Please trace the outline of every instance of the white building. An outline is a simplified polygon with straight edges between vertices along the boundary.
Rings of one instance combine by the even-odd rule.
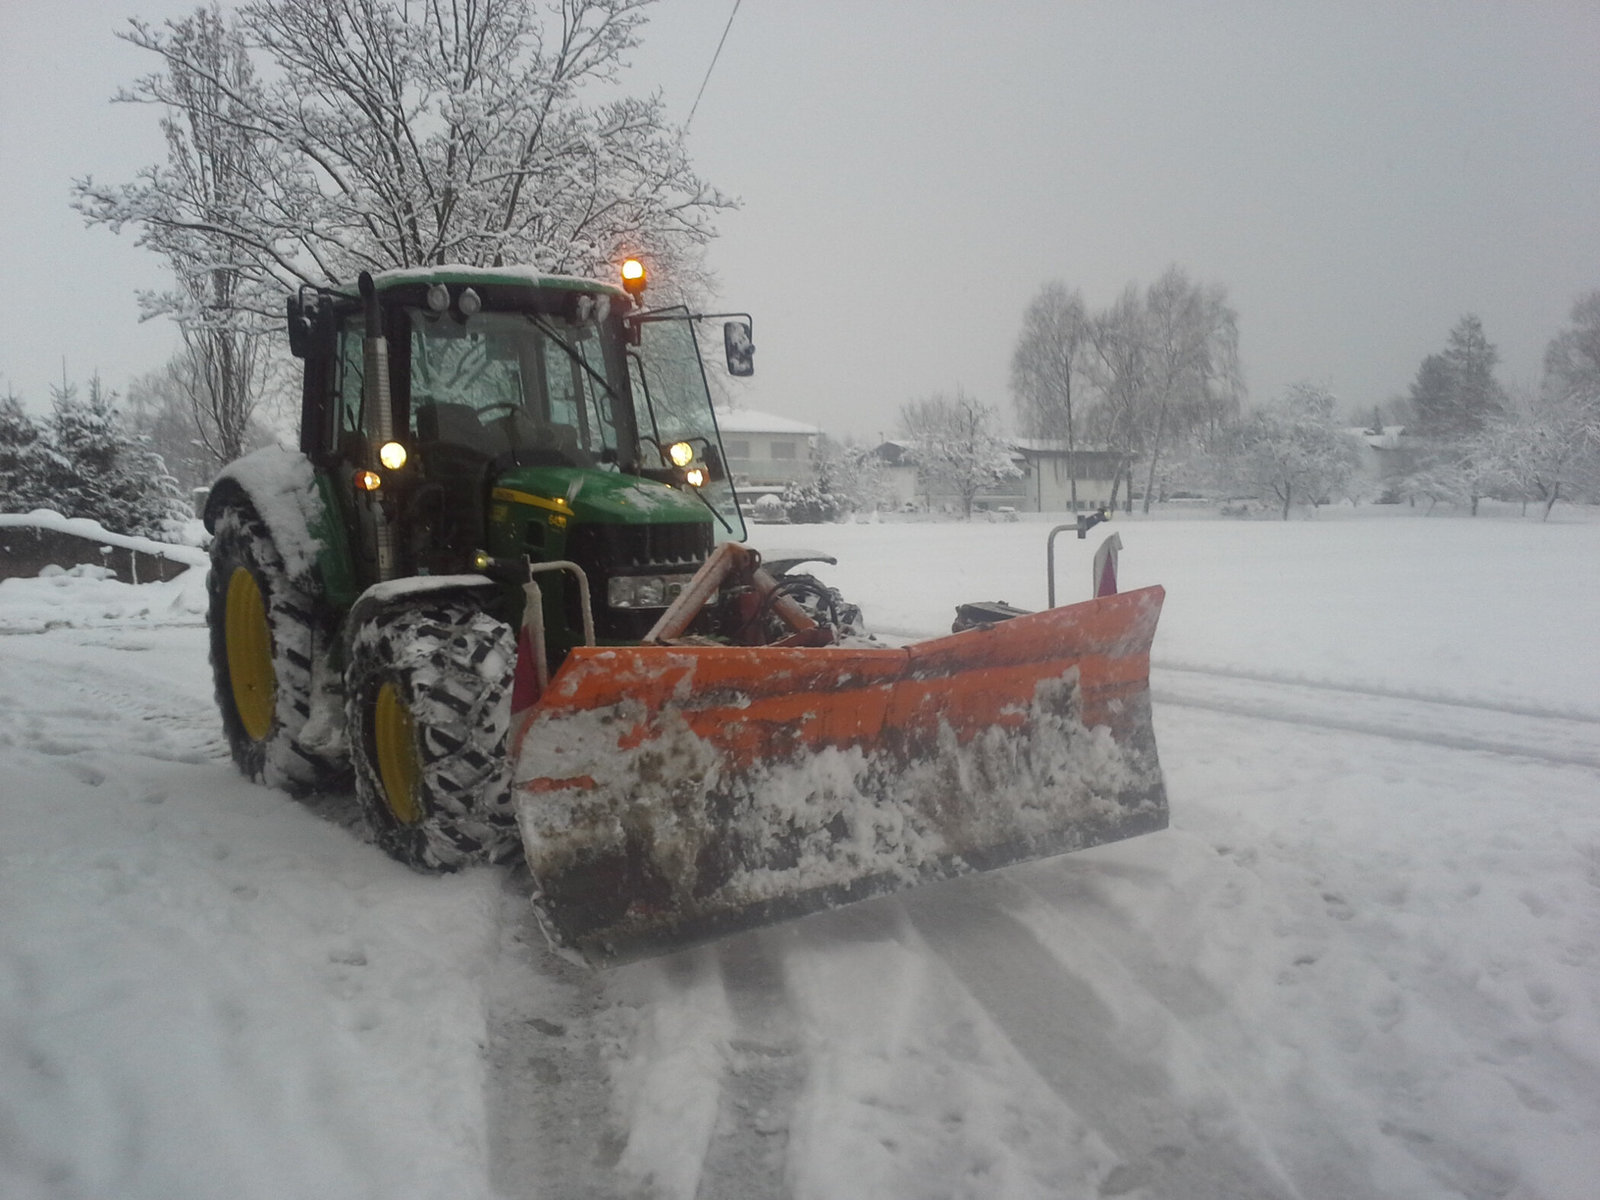
[[[1131,493],[1132,482],[1129,464],[1117,453],[1100,449],[1079,449],[1068,451],[1065,441],[1052,439],[1014,439],[1012,445],[1023,473],[1020,479],[1008,481],[1005,486],[1020,495],[1018,506],[1025,511],[1044,512],[1071,512],[1074,477],[1079,511],[1109,504],[1116,478],[1120,474],[1119,500],[1125,500]]]
[[[727,459],[727,468],[741,492],[779,491],[790,483],[809,483],[815,478],[813,451],[821,431],[818,427],[788,418],[746,409],[717,412],[717,421]]]

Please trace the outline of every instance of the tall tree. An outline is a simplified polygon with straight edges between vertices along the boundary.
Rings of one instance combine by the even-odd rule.
[[[947,489],[959,498],[965,518],[970,519],[976,496],[1006,478],[1021,474],[1012,460],[1009,444],[999,433],[998,413],[959,388],[952,395],[939,394],[901,406],[900,424],[909,452],[927,486]]]
[[[1110,503],[1115,508],[1124,476],[1130,480],[1127,502],[1131,510],[1131,465],[1143,454],[1144,438],[1141,403],[1149,388],[1149,348],[1143,300],[1135,284],[1130,284],[1110,307],[1093,315],[1087,329],[1090,353],[1086,357],[1086,371],[1094,399],[1086,414],[1089,435],[1118,455]]]
[[[263,343],[272,327],[239,303],[247,281],[235,246],[222,233],[241,196],[260,172],[255,141],[248,132],[251,109],[261,98],[253,67],[238,30],[229,28],[216,4],[170,25],[172,49],[168,79],[176,103],[163,119],[170,187],[162,194],[169,213],[190,218],[181,224],[146,224],[143,243],[165,255],[178,285],[172,293],[142,297],[147,314],[170,313],[181,330],[186,361],[181,372],[199,440],[218,466],[240,457],[265,380],[268,356]]]
[[[1148,378],[1141,405],[1148,467],[1143,509],[1148,513],[1160,459],[1172,439],[1198,429],[1220,430],[1223,421],[1237,411],[1242,385],[1238,362],[1237,315],[1226,301],[1226,290],[1219,285],[1204,287],[1190,280],[1181,269],[1173,265],[1145,292]]]
[[[1409,397],[1415,420],[1413,432],[1426,436],[1436,431],[1440,432],[1453,427],[1454,381],[1448,362],[1442,354],[1430,354],[1422,362],[1410,389]]]
[[[1090,344],[1090,320],[1080,293],[1058,281],[1045,284],[1027,308],[1012,358],[1010,383],[1022,431],[1031,436],[1066,441],[1070,500],[1073,511],[1078,509],[1076,467],[1075,390],[1085,369],[1083,360]]]
[[[208,122],[247,145],[221,209],[172,163],[145,168],[131,183],[106,186],[87,178],[75,184],[76,204],[91,222],[138,226],[147,240],[196,238],[227,249],[226,264],[237,271],[232,306],[275,318],[284,292],[304,284],[351,284],[360,270],[444,263],[487,265],[528,262],[548,272],[597,273],[625,250],[653,256],[665,277],[713,236],[712,216],[733,203],[693,173],[679,132],[667,126],[660,96],[600,98],[594,85],[612,84],[640,35],[648,0],[567,0],[543,13],[530,0],[256,0],[240,7],[234,45],[266,60],[258,83],[207,57],[212,43],[197,34],[202,17],[157,28],[135,20],[125,38],[161,57],[162,66],[119,97],[186,113],[198,102],[190,81],[203,83]]]
[[[1470,429],[1481,429],[1485,422],[1504,411],[1505,393],[1494,377],[1494,370],[1499,360],[1498,350],[1487,340],[1480,318],[1473,314],[1466,314],[1452,330],[1444,355],[1454,377],[1457,393],[1457,407],[1463,421]]]

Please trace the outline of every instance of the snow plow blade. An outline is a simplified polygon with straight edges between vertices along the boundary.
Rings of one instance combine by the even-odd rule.
[[[574,648],[514,736],[516,808],[539,913],[552,938],[598,963],[646,956],[931,881],[1090,847],[1166,827],[1167,803],[1155,745],[1148,691],[1149,652],[1164,592],[1154,587],[1036,613],[902,648],[669,646]]]

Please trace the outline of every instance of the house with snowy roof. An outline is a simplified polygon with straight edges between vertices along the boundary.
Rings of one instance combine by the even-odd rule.
[[[1114,482],[1120,474],[1122,486],[1118,491],[1119,500],[1131,494],[1132,483],[1129,464],[1121,454],[1105,449],[1068,448],[1067,443],[1059,439],[1016,438],[1011,443],[1019,467],[1023,473],[1020,479],[1008,482],[1010,489],[1022,494],[1020,506],[1024,511],[1045,512],[1071,512],[1074,479],[1079,510],[1084,510],[1109,504]]]
[[[747,409],[718,411],[717,420],[730,473],[741,492],[781,491],[790,483],[811,483],[815,477],[814,450],[821,428],[789,418]]]
[[[1085,510],[1109,503],[1113,480],[1121,471],[1123,487],[1119,490],[1119,499],[1127,496],[1130,483],[1127,465],[1117,453],[1096,449],[1067,449],[1065,441],[1020,438],[1010,441],[1011,457],[1020,474],[1000,481],[975,497],[977,509],[1011,509],[1034,512],[1066,512],[1071,510],[1072,478],[1076,474],[1078,509]],[[960,503],[952,490],[919,476],[904,443],[892,440],[880,443],[873,452],[882,461],[891,508],[907,505],[930,509],[950,509]]]

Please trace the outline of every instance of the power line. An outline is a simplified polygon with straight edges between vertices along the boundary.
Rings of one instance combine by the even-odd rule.
[[[708,81],[719,57],[727,36],[742,0],[736,0],[733,7],[698,93],[684,126],[685,132],[691,124]]]

